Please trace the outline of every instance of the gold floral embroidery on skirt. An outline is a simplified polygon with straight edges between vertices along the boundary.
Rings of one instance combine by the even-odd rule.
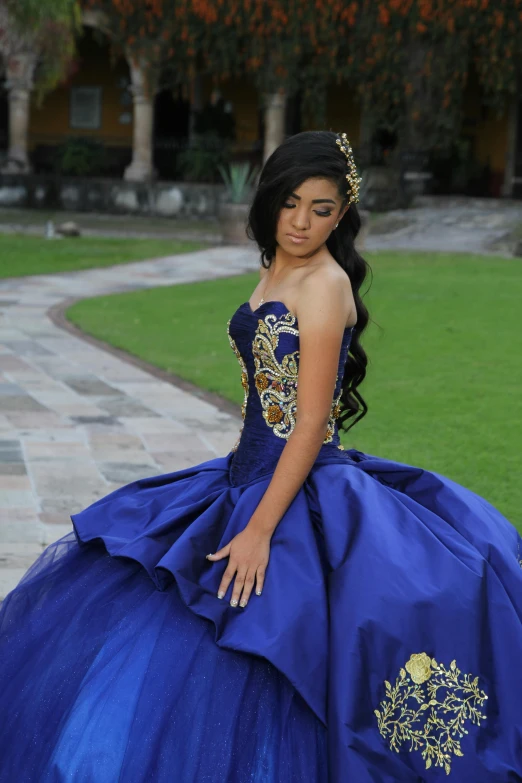
[[[477,709],[483,706],[488,697],[478,686],[478,678],[468,674],[461,675],[454,659],[448,669],[425,653],[411,655],[393,686],[385,680],[386,697],[374,711],[381,735],[388,740],[391,749],[397,752],[407,743],[409,752],[420,751],[428,770],[432,765],[444,767],[446,774],[450,775],[452,756],[463,756],[459,738],[467,734],[466,722],[478,724],[487,717]]]
[[[296,421],[299,349],[284,356],[279,363],[275,353],[279,343],[279,335],[286,332],[298,336],[299,332],[296,326],[296,317],[288,312],[280,316],[271,313],[259,320],[252,347],[255,368],[254,383],[260,398],[264,419],[278,437],[287,439],[294,429]],[[335,432],[335,422],[340,414],[340,402],[341,393],[333,402],[324,443],[332,442]]]

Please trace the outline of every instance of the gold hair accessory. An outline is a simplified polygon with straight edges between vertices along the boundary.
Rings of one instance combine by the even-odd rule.
[[[339,145],[341,151],[345,154],[350,171],[346,176],[349,184],[349,190],[347,191],[350,195],[348,204],[359,201],[359,186],[363,178],[358,177],[352,149],[348,140],[346,133],[342,133],[336,140],[337,145]]]

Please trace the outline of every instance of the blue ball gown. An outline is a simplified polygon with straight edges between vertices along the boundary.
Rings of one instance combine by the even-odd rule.
[[[282,302],[268,301],[255,311],[244,302],[227,323],[228,338],[242,368],[243,421],[238,440],[229,454],[177,472],[132,482],[73,516],[73,531],[48,547],[3,602],[0,613],[0,777],[1,783],[143,783],[415,783],[450,779],[464,783],[514,783],[522,780],[522,594],[521,539],[515,527],[484,499],[440,474],[341,447],[337,424],[338,396],[352,332],[346,328],[339,359],[338,378],[325,440],[307,478],[274,532],[263,595],[252,595],[246,608],[234,608],[216,595],[228,559],[212,563],[206,559],[245,527],[267,488],[278,458],[295,424],[299,343],[298,321]]]

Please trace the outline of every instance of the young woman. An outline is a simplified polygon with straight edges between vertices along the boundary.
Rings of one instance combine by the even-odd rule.
[[[3,603],[0,613],[0,782],[5,783],[174,783],[415,783],[450,778],[463,783],[512,783],[522,780],[522,576],[519,533],[488,501],[439,474],[341,447],[338,428],[354,424],[367,410],[358,388],[365,375],[366,356],[359,340],[369,318],[359,293],[367,267],[353,245],[361,223],[357,210],[359,180],[348,139],[331,132],[304,132],[287,139],[265,163],[251,209],[249,228],[261,251],[261,278],[249,300],[239,305],[227,325],[230,344],[240,362],[244,392],[243,425],[231,453],[184,470],[128,484],[73,517],[74,531],[47,548]]]

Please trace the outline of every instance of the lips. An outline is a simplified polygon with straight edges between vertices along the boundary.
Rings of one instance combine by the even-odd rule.
[[[286,234],[291,238],[297,240],[302,240],[300,241],[307,239],[307,237],[306,236],[302,236],[293,234],[288,233],[290,234]]]

